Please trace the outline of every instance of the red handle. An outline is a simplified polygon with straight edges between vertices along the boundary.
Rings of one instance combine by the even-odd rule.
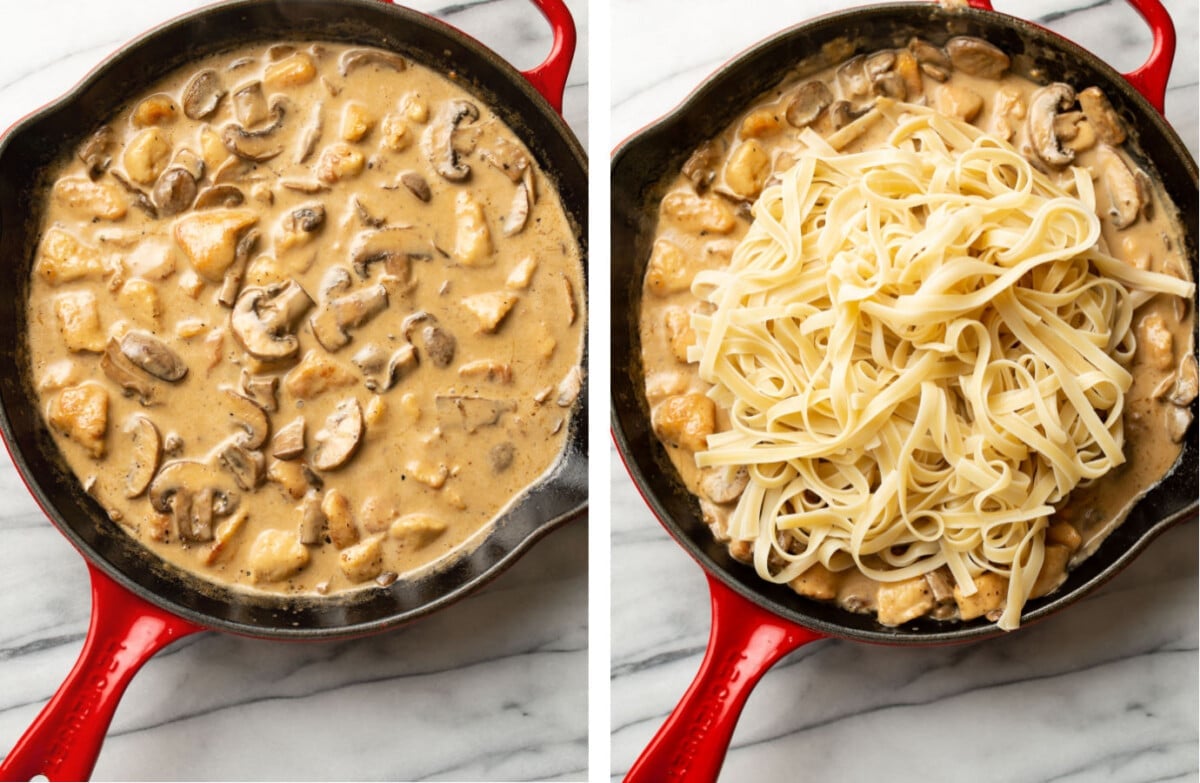
[[[552,49],[542,64],[521,73],[561,116],[563,99],[569,71],[576,47],[576,30],[572,15],[563,0],[532,0],[550,24],[553,32]]]
[[[803,644],[823,638],[820,634],[786,621],[750,602],[710,575],[708,579],[712,603],[712,625],[708,647],[697,675],[677,706],[625,777],[625,783],[663,783],[667,781],[711,782],[716,780],[724,761],[734,728],[749,695],[763,674],[782,657]]]
[[[132,677],[153,654],[173,641],[204,629],[156,607],[135,596],[89,564],[92,587],[92,610],[89,630],[78,661],[57,692],[0,765],[0,781],[28,781],[41,774],[53,781],[89,779],[118,703]]]
[[[1122,75],[1160,114],[1164,114],[1165,95],[1176,48],[1176,33],[1172,19],[1160,0],[1126,0],[1142,17],[1152,30],[1152,49],[1144,65]],[[969,6],[978,10],[994,11],[991,0],[967,0]]]

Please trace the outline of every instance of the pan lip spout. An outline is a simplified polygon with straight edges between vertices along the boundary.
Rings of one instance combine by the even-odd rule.
[[[548,179],[555,183],[579,244],[581,275],[588,279],[586,153],[574,133],[521,72],[483,44],[436,17],[376,0],[301,0],[283,5],[273,0],[233,0],[190,11],[153,28],[118,48],[67,91],[15,123],[0,136],[0,245],[6,256],[22,259],[10,274],[19,290],[1,308],[11,326],[1,348],[19,366],[24,347],[21,276],[28,275],[37,216],[28,217],[30,196],[46,184],[35,182],[42,169],[31,157],[54,161],[116,109],[120,97],[186,63],[246,43],[294,39],[344,41],[391,48],[445,73],[450,62],[462,87],[490,105],[528,146]],[[169,613],[209,629],[263,639],[306,640],[354,637],[385,631],[420,619],[470,595],[502,574],[547,534],[584,515],[588,506],[587,387],[565,415],[569,435],[554,464],[500,513],[470,547],[416,577],[327,597],[282,596],[217,586],[160,561],[125,534],[83,492],[72,474],[54,460],[55,449],[36,410],[36,398],[25,372],[0,379],[0,434],[22,481],[42,511],[91,564],[124,588]],[[580,367],[587,373],[587,325],[584,321]],[[588,303],[586,287],[579,295],[584,312]],[[228,20],[244,20],[235,32]]]
[[[1153,163],[1165,190],[1173,187],[1194,281],[1197,275],[1196,163],[1170,125],[1118,72],[1091,53],[1056,34],[1025,21],[997,13],[966,8],[949,11],[928,3],[900,3],[870,6],[824,15],[771,35],[728,60],[670,110],[616,144],[610,156],[612,270],[610,430],[618,452],[633,483],[661,525],[708,574],[744,598],[800,626],[830,636],[868,643],[917,646],[978,641],[1006,634],[984,618],[964,623],[926,620],[889,629],[869,618],[801,597],[786,587],[760,581],[753,569],[731,560],[703,524],[694,500],[681,486],[663,448],[649,431],[647,402],[641,385],[640,344],[636,322],[652,217],[647,211],[663,181],[697,145],[717,134],[739,112],[797,68],[793,53],[819,51],[821,44],[849,29],[858,30],[857,52],[885,45],[870,29],[894,22],[888,33],[905,37],[913,24],[932,26],[943,34],[1001,30],[1055,56],[1054,68],[1065,68],[1070,60],[1107,92],[1110,86],[1138,120],[1142,154]],[[1139,501],[1130,516],[1075,570],[1061,590],[1031,602],[1021,617],[1021,628],[1039,622],[1092,593],[1131,563],[1150,543],[1171,526],[1198,517],[1197,424],[1193,422],[1173,468]]]

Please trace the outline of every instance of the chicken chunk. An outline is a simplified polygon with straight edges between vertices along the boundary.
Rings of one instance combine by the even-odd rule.
[[[672,354],[681,362],[687,362],[687,348],[696,342],[696,335],[690,324],[690,313],[683,307],[673,307],[666,310],[664,316],[664,323]]]
[[[655,430],[663,440],[691,451],[703,451],[707,446],[706,438],[715,431],[715,403],[703,394],[691,393],[671,397],[664,401],[654,412],[653,421]]]
[[[221,282],[226,272],[235,259],[238,239],[243,231],[258,222],[258,216],[254,211],[231,209],[213,209],[189,214],[179,219],[174,225],[174,235],[178,244],[190,261],[197,273],[210,282]]]
[[[73,236],[57,228],[51,228],[44,234],[35,265],[35,271],[49,284],[53,286],[72,282],[83,279],[99,279],[104,275],[105,269],[100,253],[94,248],[84,244]]]
[[[659,297],[666,297],[675,293],[688,290],[695,272],[683,250],[669,240],[661,238],[654,243],[647,269],[646,281],[650,292]]]
[[[337,489],[331,488],[326,492],[321,505],[321,510],[325,515],[327,523],[326,530],[333,544],[339,549],[344,549],[356,543],[359,539],[359,534],[355,523],[352,509],[346,496]]]
[[[974,578],[976,592],[969,596],[964,595],[960,587],[956,585],[954,589],[954,598],[959,608],[961,620],[967,621],[1001,609],[1007,601],[1008,579],[992,572],[986,572]]]
[[[355,385],[360,381],[357,374],[337,361],[315,350],[307,352],[301,362],[288,373],[283,382],[285,390],[297,399],[312,399],[329,390]]]
[[[495,332],[519,299],[518,295],[509,292],[495,291],[467,297],[461,300],[462,305],[478,319],[481,331],[490,334]]]
[[[933,596],[927,581],[921,576],[899,582],[885,582],[880,584],[877,595],[877,618],[882,625],[897,626],[928,613],[934,606]]]
[[[727,204],[713,197],[701,197],[689,192],[676,190],[664,197],[661,207],[661,214],[689,233],[707,234],[705,233],[726,234],[732,232],[736,225],[736,219],[732,210]]]
[[[56,182],[53,189],[54,198],[71,208],[78,210],[91,217],[103,220],[116,221],[127,215],[128,199],[117,187],[107,182],[96,182],[80,177],[64,177]]]
[[[403,547],[416,549],[426,546],[435,540],[447,530],[447,524],[443,521],[427,514],[417,513],[412,513],[401,517],[391,524],[389,531],[390,536],[401,541]]]
[[[452,255],[455,262],[464,266],[473,267],[490,266],[494,261],[492,240],[482,206],[469,191],[463,190],[458,193],[455,202],[456,228],[455,243]]]
[[[104,387],[95,382],[86,382],[80,385],[66,388],[51,401],[48,418],[51,426],[86,449],[96,460],[105,457],[109,396]]]
[[[1137,327],[1138,337],[1138,350],[1148,365],[1157,370],[1170,370],[1174,365],[1173,336],[1163,317],[1153,313],[1142,318]]]
[[[367,581],[376,577],[381,573],[383,566],[382,536],[374,536],[344,549],[339,553],[338,560],[339,567],[349,580],[356,583]]]
[[[59,329],[65,345],[69,351],[99,353],[103,351],[107,342],[107,337],[101,327],[99,312],[95,295],[89,291],[74,291],[58,296],[53,303],[59,324]]]
[[[248,554],[248,564],[250,568],[252,580],[257,583],[283,581],[298,573],[309,563],[310,557],[308,550],[300,541],[297,532],[277,529],[269,529],[261,532],[255,539]]]

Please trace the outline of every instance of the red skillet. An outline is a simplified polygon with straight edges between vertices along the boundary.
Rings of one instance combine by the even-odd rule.
[[[1089,52],[1036,25],[993,12],[988,0],[972,0],[970,9],[951,11],[928,3],[869,6],[823,17],[778,34],[735,57],[668,115],[624,142],[614,154],[612,164],[612,394],[614,439],[636,486],[666,529],[706,571],[711,594],[712,625],[707,653],[690,688],[625,778],[628,783],[716,780],[737,720],[754,685],[776,661],[799,646],[828,636],[895,645],[933,645],[984,639],[1001,633],[983,620],[951,626],[923,620],[898,628],[881,627],[872,619],[800,597],[785,587],[767,584],[716,544],[650,428],[643,386],[636,318],[656,207],[664,177],[672,176],[692,149],[716,134],[754,99],[821,45],[850,31],[859,53],[903,44],[914,34],[939,43],[954,34],[979,35],[1014,55],[1014,70],[1025,73],[1034,63],[1045,70],[1045,79],[1102,87],[1130,127],[1138,129],[1141,163],[1157,176],[1179,208],[1187,231],[1186,248],[1195,279],[1197,236],[1197,164],[1160,114],[1175,46],[1174,26],[1158,0],[1128,0],[1152,27],[1155,46],[1144,66],[1120,75]],[[1196,516],[1198,488],[1196,428],[1193,424],[1176,468],[1137,505],[1128,519],[1069,579],[1055,595],[1030,602],[1021,620],[1025,626],[1068,606],[1116,574],[1169,525]]]
[[[64,466],[37,410],[36,395],[25,373],[7,373],[0,381],[0,430],[14,463],[42,510],[86,558],[92,585],[92,622],[78,662],[56,694],[0,766],[0,780],[27,780],[41,774],[55,781],[88,778],[121,695],[142,664],[170,642],[205,629],[263,638],[303,640],[358,636],[393,628],[446,606],[494,578],[548,531],[583,512],[587,499],[586,400],[573,413],[567,450],[551,473],[506,513],[477,550],[447,568],[416,581],[330,600],[252,597],[213,587],[150,557],[126,535],[120,533]],[[556,185],[583,242],[587,230],[585,153],[559,115],[576,40],[574,22],[563,0],[532,0],[553,27],[553,47],[545,62],[522,74],[478,42],[435,18],[372,0],[238,0],[179,17],[133,41],[94,70],[70,93],[16,124],[0,141],[0,252],[7,261],[0,268],[0,287],[23,294],[0,300],[0,323],[15,325],[0,331],[0,354],[10,367],[23,367],[23,306],[37,234],[39,173],[160,75],[209,53],[247,42],[319,38],[386,47],[443,72],[456,71],[461,85],[495,108],[527,145]]]

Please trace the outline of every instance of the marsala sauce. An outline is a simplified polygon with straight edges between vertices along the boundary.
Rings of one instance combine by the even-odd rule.
[[[30,369],[62,455],[73,471],[123,529],[163,558],[212,581],[276,592],[325,593],[404,578],[457,552],[554,464],[563,448],[580,375],[584,302],[580,246],[553,186],[512,131],[488,107],[445,76],[391,54],[333,44],[303,43],[238,49],[180,70],[135,99],[108,124],[113,136],[92,170],[77,156],[61,166],[48,199],[28,303]],[[151,420],[165,445],[155,482],[175,459],[206,462],[212,485],[221,487],[207,536],[150,504],[155,485],[131,498],[127,477],[137,460],[130,428],[139,416]],[[298,339],[298,350],[282,360],[255,356],[231,328],[231,309],[217,299],[245,263],[236,303],[253,290],[295,281],[314,303],[274,335]],[[148,405],[122,388],[101,366],[102,352],[131,332],[157,337],[188,367],[177,383],[134,372],[155,388]],[[267,439],[253,449],[236,411],[245,377],[279,385],[259,399],[270,410]],[[191,167],[202,200],[238,190],[228,203],[192,203],[173,215],[162,179],[173,166]],[[105,402],[98,440],[61,408],[64,394],[82,388]],[[239,487],[216,453],[232,443],[263,456],[247,487]],[[303,450],[286,460],[273,456],[281,428],[304,419]],[[356,410],[363,427],[351,456],[339,464],[329,437],[339,425],[353,436]],[[70,336],[59,310],[65,297],[84,302],[80,328]],[[138,206],[130,185],[160,205],[157,220]],[[260,236],[248,255],[231,250],[253,230]],[[70,237],[56,262],[47,236]],[[207,69],[215,75],[216,90],[191,81]],[[214,112],[204,114],[206,94],[221,93]],[[314,335],[314,322],[323,316],[325,340]],[[246,160],[231,152],[230,144],[262,161]],[[208,504],[191,486],[191,505]],[[170,102],[142,101],[163,94]]]
[[[790,80],[758,99],[700,153],[708,149],[713,180],[704,188],[682,172],[666,185],[663,204],[671,194],[686,195],[694,208],[733,219],[727,230],[714,231],[687,216],[673,215],[661,205],[653,241],[667,241],[680,249],[688,267],[673,291],[651,285],[654,261],[648,266],[640,314],[640,331],[647,398],[653,413],[675,395],[707,392],[709,386],[672,346],[673,330],[666,324],[670,315],[702,306],[683,281],[702,269],[725,267],[750,224],[749,206],[754,198],[734,191],[726,176],[728,163],[746,140],[755,139],[769,154],[771,173],[788,168],[801,146],[798,131],[785,116],[801,82]],[[1130,369],[1135,380],[1126,396],[1124,427],[1126,462],[1095,483],[1078,487],[1051,522],[1069,522],[1082,539],[1071,557],[1071,566],[1088,556],[1127,515],[1135,501],[1172,468],[1182,449],[1178,441],[1191,418],[1187,408],[1167,401],[1176,373],[1195,369],[1194,313],[1190,302],[1159,294],[1134,312],[1133,327],[1139,345]],[[1105,187],[1096,182],[1097,212],[1102,218],[1102,241],[1110,254],[1128,263],[1190,280],[1175,209],[1158,186],[1153,187],[1152,203],[1135,223],[1119,231],[1105,215],[1111,205]],[[1012,73],[990,79],[951,67],[944,83],[924,71],[920,77],[922,94],[905,97],[946,111],[941,92],[966,88],[983,99],[972,124],[996,135],[1003,119],[997,94],[1018,95],[1026,108],[1039,85]],[[877,584],[854,571],[821,577],[819,587],[792,585],[800,593],[838,603],[851,611],[877,612]],[[719,540],[726,540],[727,517],[737,502],[717,503],[705,495],[692,450],[659,437],[688,489],[699,498],[704,516]],[[1024,118],[1009,117],[1010,143],[1062,185],[1070,187],[1070,174],[1047,167],[1035,158]],[[875,96],[851,97],[839,82],[834,66],[802,81],[824,81],[835,100],[848,99],[861,114]],[[1151,350],[1143,336],[1147,317],[1160,316],[1172,336],[1167,355]],[[892,126],[884,119],[842,148],[854,153],[880,144]],[[1086,167],[1099,177],[1096,143],[1078,150],[1072,165]],[[955,619],[959,613],[952,601],[940,600],[927,613],[940,619]],[[835,131],[826,108],[811,126],[827,139]],[[730,428],[728,412],[717,405],[715,432]],[[731,554],[747,561],[748,551],[731,541]],[[1051,589],[1061,583],[1064,573],[1046,574]],[[1135,165],[1122,148],[1117,150],[1132,169]]]

